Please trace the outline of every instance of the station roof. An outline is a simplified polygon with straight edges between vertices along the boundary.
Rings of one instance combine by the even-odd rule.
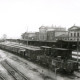
[[[42,46],[41,47],[46,48],[50,48],[52,47],[46,46]]]
[[[34,50],[32,51],[42,50],[40,48],[31,46],[24,46],[17,44],[12,44],[14,43],[10,44],[12,43],[4,44],[2,42],[3,45],[13,47],[23,49]]]
[[[60,48],[54,48],[52,49],[61,50],[68,50],[70,49]]]

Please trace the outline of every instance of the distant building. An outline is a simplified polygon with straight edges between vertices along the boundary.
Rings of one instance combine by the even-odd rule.
[[[21,35],[22,39],[28,39],[28,33],[26,32]]]
[[[39,40],[44,41],[48,40],[47,39],[47,28],[45,26],[41,26],[39,29]]]
[[[63,34],[66,34],[66,28],[60,27],[58,27],[54,26],[56,27],[52,26],[51,27],[45,26],[41,26],[39,29],[39,40],[45,41],[49,40],[47,41],[52,41],[56,40],[56,37]]]
[[[56,40],[59,40],[68,41],[68,32],[68,31],[64,33],[66,34],[62,34],[60,35],[55,37]]]
[[[22,37],[22,39],[34,40],[35,40],[36,36],[35,33],[31,33],[33,32],[29,33],[26,32],[21,35]]]
[[[69,41],[75,41],[79,40],[80,42],[80,27],[78,26],[73,25],[73,26],[68,29],[69,39]]]
[[[39,38],[39,32],[35,32],[35,40],[37,40],[38,42]]]
[[[55,32],[53,31],[47,31],[47,39],[48,41],[52,41],[55,40]]]
[[[56,40],[64,40],[65,37],[65,40],[67,36],[68,38],[68,31],[63,31],[55,30],[53,31],[48,31],[47,34],[47,40],[51,41]]]
[[[31,32],[28,33],[26,32],[21,35],[22,37],[22,39],[34,40],[39,41],[49,41],[62,40],[73,40],[71,39],[75,40],[74,39],[73,35],[76,35],[76,32],[75,34],[73,28],[75,27],[72,27],[68,29],[70,31],[66,31],[66,28],[61,27],[59,26],[60,27],[52,26],[50,27],[46,26],[42,26],[39,28],[39,32],[33,32],[35,33]],[[80,36],[79,34],[80,34],[79,32],[78,34],[77,32],[77,36]],[[77,27],[79,31],[80,28]]]

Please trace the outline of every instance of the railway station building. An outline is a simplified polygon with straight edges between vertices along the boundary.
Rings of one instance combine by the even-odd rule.
[[[47,39],[47,27],[43,26],[42,25],[39,29],[39,40],[42,41],[46,41]]]
[[[47,39],[48,41],[59,40],[68,40],[66,39],[68,35],[68,31],[63,31],[55,30],[53,31],[48,31],[47,34]]]
[[[22,39],[25,39],[28,40],[26,39],[31,40],[35,40],[36,36],[34,32],[30,32],[28,33],[26,32],[21,35],[22,37]]]
[[[50,27],[46,26],[41,26],[39,29],[39,40],[44,41],[53,41],[57,40],[59,36],[64,34],[68,34],[68,31],[67,33],[66,28],[53,26]]]
[[[78,41],[76,40],[80,41],[80,26],[76,26],[74,25],[68,29],[69,39],[69,41]]]
[[[80,27],[78,26],[73,25],[72,27],[68,28],[67,32],[66,29],[67,28],[53,26],[42,26],[39,28],[39,32],[29,33],[31,32],[28,33],[26,32],[22,34],[22,39],[26,39],[27,41],[27,39],[31,40],[40,41],[54,41],[58,40],[71,41],[75,41],[79,40],[80,42]]]

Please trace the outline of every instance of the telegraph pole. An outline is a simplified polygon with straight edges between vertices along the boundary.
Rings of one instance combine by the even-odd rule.
[[[28,45],[28,25],[27,27],[27,47]]]

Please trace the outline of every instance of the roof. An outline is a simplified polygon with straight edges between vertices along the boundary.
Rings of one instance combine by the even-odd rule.
[[[43,48],[50,48],[52,47],[46,46],[40,46]]]
[[[76,30],[80,30],[80,26],[76,26],[74,25],[68,29],[69,31]]]
[[[54,31],[56,29],[49,29],[46,31]]]
[[[52,49],[60,50],[64,50],[65,51],[70,49],[60,48],[54,48]]]
[[[38,48],[36,48],[26,47],[26,49],[34,51],[42,50]]]
[[[61,38],[65,37],[68,37],[68,34],[63,34],[56,37],[63,37]]]
[[[45,26],[41,26],[39,29],[45,28],[46,30],[46,27]]]
[[[9,43],[7,44],[1,43],[6,46],[18,48],[24,50],[26,49],[35,51],[40,50],[42,50],[40,48],[28,46],[24,46],[17,44],[13,44]]]
[[[54,30],[53,31],[55,30],[60,31],[66,31],[66,28],[61,27],[59,26],[57,27],[53,26],[55,27],[51,26],[50,27],[48,26],[42,26],[38,29],[46,29],[48,31],[52,30],[50,31]]]

